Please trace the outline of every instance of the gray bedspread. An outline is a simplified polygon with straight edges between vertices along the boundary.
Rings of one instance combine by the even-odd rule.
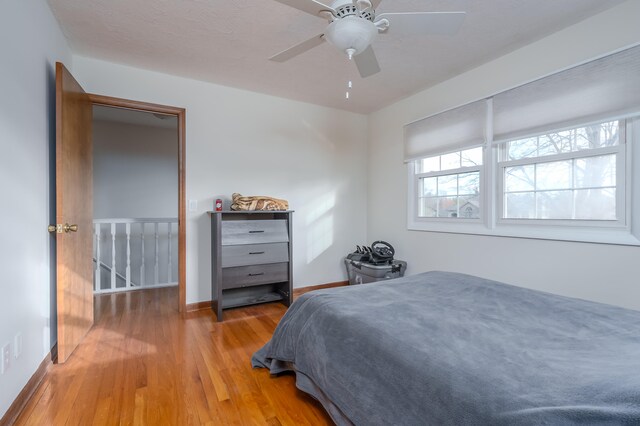
[[[296,371],[298,387],[316,397],[325,407],[337,424],[376,425],[489,425],[640,424],[640,312],[525,289],[466,275],[441,272],[428,273],[373,284],[316,291],[302,295],[285,314],[270,341],[253,356],[253,366],[269,368],[273,374],[288,370]]]

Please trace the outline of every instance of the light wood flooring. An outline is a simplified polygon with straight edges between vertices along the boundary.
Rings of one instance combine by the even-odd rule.
[[[266,369],[251,369],[250,360],[253,353],[268,341],[285,310],[284,306],[275,303],[225,311],[225,321],[217,324],[214,314],[209,310],[195,312],[182,319],[177,311],[177,287],[138,291],[95,297],[96,322],[84,341],[65,364],[53,365],[18,420],[17,425],[326,425],[333,424],[325,411],[316,401],[296,388],[294,374],[271,377]]]

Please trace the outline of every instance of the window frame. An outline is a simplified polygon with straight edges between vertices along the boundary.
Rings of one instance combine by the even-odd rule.
[[[570,128],[577,128],[591,124],[618,120],[625,121],[621,128],[621,143],[616,147],[621,153],[617,156],[616,173],[616,184],[618,196],[623,198],[624,219],[616,221],[590,221],[578,219],[555,220],[551,219],[502,219],[503,192],[499,185],[503,171],[499,161],[499,143],[493,143],[489,135],[487,143],[483,147],[483,163],[480,167],[480,219],[448,218],[418,218],[418,198],[419,182],[415,172],[416,163],[422,159],[411,160],[407,164],[408,179],[407,194],[407,230],[505,237],[640,246],[640,148],[634,146],[640,143],[640,113],[631,116],[607,118],[593,122],[578,124]],[[591,155],[590,151],[611,148],[607,147],[569,153],[574,158],[583,158]],[[546,162],[554,156],[537,157],[538,162]],[[548,130],[546,133],[563,130]],[[443,174],[453,174],[451,170]],[[639,182],[634,185],[634,178]]]
[[[414,212],[416,220],[435,221],[439,222],[447,220],[456,223],[461,221],[474,222],[481,222],[483,219],[483,214],[484,200],[482,199],[483,179],[484,151],[483,145],[476,145],[463,148],[459,150],[446,152],[418,159],[412,162],[414,173],[414,186],[415,190],[414,194],[415,200]],[[479,218],[468,218],[459,216],[455,217],[428,217],[419,215],[421,199],[426,198],[446,198],[446,196],[425,197],[420,194],[421,185],[420,182],[421,179],[446,176],[460,175],[468,173],[475,173],[477,172],[479,176],[478,188],[479,212]],[[482,164],[470,166],[462,166],[462,157],[460,163],[461,167],[450,169],[417,173],[415,170],[417,170],[419,162],[425,159],[430,158],[439,157],[440,161],[440,169],[442,166],[442,156],[456,153],[460,155],[465,151],[471,150],[477,148],[482,148]],[[455,196],[458,198],[461,196],[458,191]]]
[[[408,203],[408,228],[415,230],[425,230],[437,232],[451,232],[456,233],[463,232],[478,232],[482,230],[486,221],[486,201],[483,195],[486,185],[484,176],[488,150],[485,143],[481,145],[473,145],[454,151],[448,151],[438,154],[413,160],[408,163],[409,190]],[[426,177],[445,176],[477,171],[479,175],[479,218],[423,217],[419,216],[419,202],[420,179]],[[415,173],[418,162],[424,159],[469,150],[476,148],[482,148],[482,165],[470,166],[433,172]]]
[[[514,160],[505,160],[507,144],[511,141],[494,144],[497,152],[496,170],[496,225],[512,225],[519,226],[524,225],[537,226],[605,228],[626,228],[629,214],[627,207],[627,194],[626,187],[629,180],[627,174],[628,165],[626,160],[628,120],[609,120],[619,122],[618,145],[574,151],[564,153],[525,158]],[[561,161],[581,159],[616,154],[616,220],[578,219],[553,219],[507,218],[503,217],[505,202],[505,170],[509,167],[528,165],[536,165]],[[581,128],[591,125],[604,123],[610,121],[604,120],[566,128],[552,130],[539,134],[518,138],[517,140]],[[575,190],[575,185],[570,188],[565,188]],[[533,190],[534,194],[541,191]]]

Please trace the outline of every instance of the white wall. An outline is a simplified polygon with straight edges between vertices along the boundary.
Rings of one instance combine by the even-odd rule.
[[[88,92],[186,108],[186,186],[187,198],[198,200],[198,210],[187,214],[187,303],[210,300],[210,228],[208,214],[216,196],[238,192],[248,195],[268,195],[288,199],[294,215],[294,286],[299,287],[347,279],[340,260],[354,245],[366,241],[366,151],[367,117],[360,115],[125,66],[75,55],[73,73]]]
[[[94,159],[93,164],[93,172],[94,218],[166,218],[178,216],[178,138],[177,129],[164,128],[96,120],[93,124]]]
[[[403,125],[438,112],[481,98],[609,52],[640,42],[640,26],[636,23],[640,12],[640,1],[632,0],[495,60],[396,103],[369,116],[368,240],[383,239],[396,245],[397,257],[409,261],[408,274],[432,270],[448,270],[473,274],[522,286],[560,294],[640,309],[640,290],[637,265],[640,258],[640,248],[618,246],[413,231],[407,231],[407,170],[403,162]]]
[[[0,55],[3,59],[0,69],[0,138],[3,153],[0,157],[0,198],[2,202],[0,221],[3,225],[0,241],[0,270],[2,274],[0,289],[0,346],[13,341],[15,335],[20,332],[23,338],[23,351],[20,359],[11,359],[11,368],[0,377],[0,416],[1,418],[50,350],[51,346],[50,328],[55,329],[55,324],[50,317],[51,307],[55,302],[51,297],[52,270],[50,265],[51,239],[46,230],[53,207],[50,197],[50,177],[53,172],[53,160],[55,141],[55,61],[62,61],[69,67],[72,59],[67,43],[45,1],[36,0],[2,1],[0,5]]]

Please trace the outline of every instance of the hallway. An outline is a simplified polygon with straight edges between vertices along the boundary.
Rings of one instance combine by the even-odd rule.
[[[112,425],[116,424],[183,425],[209,424],[214,425],[319,425],[332,423],[322,407],[311,398],[296,388],[294,375],[271,378],[266,370],[253,370],[250,365],[251,354],[269,339],[285,308],[279,304],[270,304],[226,311],[224,323],[217,323],[210,309],[189,313],[183,320],[175,308],[178,288],[171,287],[95,296],[95,325],[66,364],[52,366],[18,421],[18,425]]]

